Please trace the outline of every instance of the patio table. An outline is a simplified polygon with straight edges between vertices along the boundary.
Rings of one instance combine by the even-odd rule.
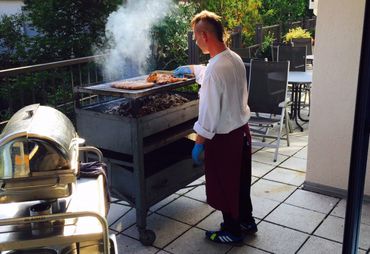
[[[299,71],[289,71],[288,78],[288,83],[293,85],[292,86],[292,99],[291,114],[291,118],[294,119],[297,125],[300,129],[302,131],[303,131],[303,127],[299,124],[298,119],[305,122],[308,122],[308,119],[303,119],[300,114],[301,102],[301,93],[302,89],[305,85],[313,83],[312,82],[312,71],[307,71],[303,72]]]

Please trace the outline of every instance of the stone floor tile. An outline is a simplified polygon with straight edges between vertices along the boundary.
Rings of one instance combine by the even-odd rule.
[[[126,201],[122,200],[118,200],[117,204],[118,203],[122,205],[125,205],[130,207],[131,205]]]
[[[153,230],[156,235],[156,239],[152,246],[162,248],[167,245],[186,231],[190,228],[190,226],[182,223],[160,215],[154,213],[147,217],[147,229]],[[139,234],[137,229],[135,225],[124,231],[123,230],[123,234],[127,235],[136,239],[139,239]]]
[[[257,218],[262,219],[267,215],[280,204],[280,202],[260,197],[256,197],[252,195],[251,197],[252,201],[253,211],[253,216]]]
[[[193,186],[191,187],[186,187],[182,188],[175,193],[175,194],[182,195],[194,189],[195,187]]]
[[[305,232],[311,234],[323,220],[326,216],[325,214],[309,210],[302,208],[284,204],[279,205],[274,211],[265,218],[266,221],[269,221],[280,225],[285,226]]]
[[[302,146],[294,146],[290,144],[290,146],[287,146],[286,140],[281,140],[281,144],[279,148],[278,153],[284,155],[291,156],[295,154],[302,149]],[[262,149],[264,150],[263,151],[274,153],[276,148],[266,147]]]
[[[340,242],[342,242],[343,238],[344,224],[344,219],[342,218],[332,216],[328,216],[325,220],[320,226],[314,233],[314,235],[320,236],[328,239]]]
[[[302,158],[303,159],[307,159],[307,147],[304,147],[304,148],[300,150],[300,151],[295,154],[294,153],[294,157]]]
[[[328,214],[338,202],[339,198],[332,197],[300,189],[297,189],[285,202],[285,203],[315,211],[323,213]]]
[[[320,236],[328,239],[336,241],[341,242],[343,241],[344,225],[344,219],[342,218],[332,216],[328,216],[320,226],[314,233],[314,235]],[[370,247],[370,226],[365,224],[361,224],[360,229],[359,243],[359,247],[363,249],[369,249]]]
[[[172,253],[162,250],[156,253],[157,254],[170,254]]]
[[[146,246],[142,245],[140,241],[131,238],[127,236],[120,234],[116,235],[117,247],[119,253],[130,254],[150,254],[155,253],[159,250],[158,249],[152,246]]]
[[[267,251],[278,254],[286,254],[295,253],[308,237],[308,235],[304,233],[293,230],[285,227],[262,221],[262,222],[258,224],[258,231],[255,235],[251,236],[247,236],[244,241],[248,245]]]
[[[177,194],[181,195],[186,193],[192,190],[198,185],[200,185],[204,183],[205,181],[205,177],[203,176],[199,178],[192,182],[187,186],[177,191],[176,194]]]
[[[292,134],[294,135],[290,135],[290,141],[292,146],[297,146],[306,147],[308,143],[308,135],[304,135],[304,132],[301,136],[300,134],[302,134],[296,131]]]
[[[278,157],[276,162],[273,161],[274,154],[272,153],[261,150],[252,155],[252,161],[255,161],[267,164],[275,165],[276,166],[278,165],[289,157],[290,156],[282,155],[280,154]]]
[[[177,193],[173,194],[162,200],[157,203],[149,208],[149,210],[153,212],[159,209],[168,204],[176,199],[180,197]]]
[[[111,225],[122,216],[129,210],[132,208],[118,203],[111,203],[110,206],[109,212],[107,218],[108,225]]]
[[[227,254],[265,254],[269,253],[262,250],[257,249],[253,247],[248,246],[244,245],[246,246],[236,247],[234,247],[230,250],[232,251],[227,252]]]
[[[136,210],[132,208],[130,211],[123,216],[117,221],[112,225],[111,224],[110,228],[118,232],[121,232],[126,229],[130,227],[134,224],[136,223]]]
[[[206,182],[205,181],[205,175],[204,175],[199,178],[197,179],[202,183]]]
[[[342,244],[328,240],[314,236],[311,236],[308,240],[303,246],[297,253],[298,254],[337,254],[342,252]]]
[[[206,218],[196,225],[196,227],[206,230],[218,230],[220,227],[220,223],[223,222],[223,217],[221,212],[217,210],[214,211],[216,212],[214,212],[208,216]]]
[[[119,200],[119,199],[115,197],[112,197],[111,195],[111,201],[112,203],[120,201]]]
[[[115,234],[115,235],[119,233],[119,232],[116,231],[109,228],[109,234],[112,235],[110,234]]]
[[[193,254],[197,253],[202,254],[223,254],[230,250],[232,246],[214,243],[210,241],[205,238],[205,231],[197,228],[192,228],[169,245],[163,249],[171,253],[182,254],[188,254],[192,253]]]
[[[338,217],[345,218],[346,206],[346,201],[345,199],[341,199],[340,201],[333,210],[330,215],[336,216]]]
[[[252,143],[255,142],[259,143],[264,142],[266,144],[270,144],[274,142],[274,140],[272,139],[265,139],[264,141],[262,137],[260,137],[254,136],[252,133]],[[261,148],[258,150],[262,150],[265,148],[262,146],[258,146],[256,145],[251,147]],[[272,135],[276,135],[274,133],[270,132],[271,137]]]
[[[300,136],[308,136],[309,134],[308,124],[303,124],[304,130],[302,131],[296,131],[290,134],[293,136],[299,137]]]
[[[163,208],[158,210],[157,213],[164,215],[182,222],[192,225],[196,224],[210,214],[214,209],[209,206],[208,204],[185,197],[180,197]]]
[[[281,202],[287,198],[290,194],[296,190],[296,186],[286,185],[288,184],[279,183],[263,179],[261,179],[252,185],[251,194],[258,198],[264,198],[273,200]]]
[[[279,165],[281,167],[282,167],[299,171],[304,172],[306,172],[307,160],[300,158],[296,157],[292,156],[294,157],[291,157]]]
[[[364,201],[362,206],[361,213],[361,223],[365,224],[370,225],[370,202],[366,201]],[[344,199],[342,199],[334,209],[331,214],[332,215],[337,216],[343,218],[345,217],[346,205],[346,200]]]
[[[258,151],[262,149],[262,147],[260,147],[254,146],[256,147],[252,147],[252,154],[253,154]]]
[[[200,177],[194,181],[189,184],[190,187],[190,185],[194,185],[203,184],[205,181],[205,177],[203,176],[201,177]]]
[[[252,179],[251,184],[253,184],[260,179],[260,178],[252,176]]]
[[[263,163],[256,161],[252,161],[252,175],[256,177],[261,177],[265,175],[272,170],[275,166],[276,165],[274,165]]]
[[[206,198],[205,185],[200,185],[202,186],[197,187],[189,192],[187,192],[184,196],[192,198],[202,202],[206,202],[207,199]]]
[[[293,185],[298,186],[302,185],[305,179],[305,173],[293,170],[286,169],[278,167],[277,167],[265,176],[262,178],[266,179],[276,181]]]

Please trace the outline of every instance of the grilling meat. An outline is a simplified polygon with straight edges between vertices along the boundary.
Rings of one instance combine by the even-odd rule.
[[[148,88],[155,86],[153,82],[146,82],[142,80],[137,80],[133,81],[125,81],[115,82],[110,86],[114,88],[133,90],[136,90]]]
[[[173,76],[172,74],[154,72],[150,74],[149,75],[146,80],[148,82],[153,82],[157,84],[162,84],[173,83],[181,81],[185,81],[188,79],[186,78],[178,78]]]
[[[178,78],[169,73],[152,72],[147,78],[146,80],[129,80],[119,81],[112,83],[111,87],[116,88],[122,89],[135,90],[149,88],[154,86],[154,84],[163,85],[161,84],[175,83],[181,81],[185,81],[189,79],[185,78]]]

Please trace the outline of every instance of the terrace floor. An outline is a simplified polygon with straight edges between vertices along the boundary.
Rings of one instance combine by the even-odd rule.
[[[189,253],[235,254],[240,253],[258,254],[269,253],[295,253],[304,254],[313,253],[318,254],[341,253],[346,200],[303,190],[302,185],[305,179],[307,155],[308,129],[308,124],[304,124],[305,131],[301,132],[297,129],[291,134],[291,146],[287,147],[285,141],[279,151],[278,161],[274,163],[272,148],[254,149],[253,158],[252,201],[254,209],[253,214],[258,224],[258,232],[254,235],[247,235],[244,240],[244,245],[240,247],[212,243],[205,239],[205,230],[217,230],[222,219],[221,213],[207,205],[206,200],[204,185],[196,187],[182,189],[164,200],[151,207],[147,220],[147,228],[156,231],[156,240],[152,246],[143,246],[138,240],[138,234],[135,223],[135,211],[123,201],[116,200],[112,203],[108,217],[108,222],[112,233],[116,234],[118,248],[118,252],[123,254],[136,253],[134,254],[155,253],[161,254],[170,253],[176,254]],[[362,220],[358,253],[370,253],[370,203],[364,203],[362,211]],[[194,183],[203,183],[205,177],[201,177]]]

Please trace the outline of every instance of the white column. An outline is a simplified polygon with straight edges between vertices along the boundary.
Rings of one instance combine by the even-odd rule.
[[[361,45],[364,14],[365,0],[348,1],[344,0],[327,0],[319,2],[315,42],[315,55],[311,107],[309,127],[308,160],[305,186],[309,188],[315,186],[324,189],[336,189],[345,191],[347,188],[349,172],[355,107]],[[370,182],[366,180],[365,195],[370,195]]]

